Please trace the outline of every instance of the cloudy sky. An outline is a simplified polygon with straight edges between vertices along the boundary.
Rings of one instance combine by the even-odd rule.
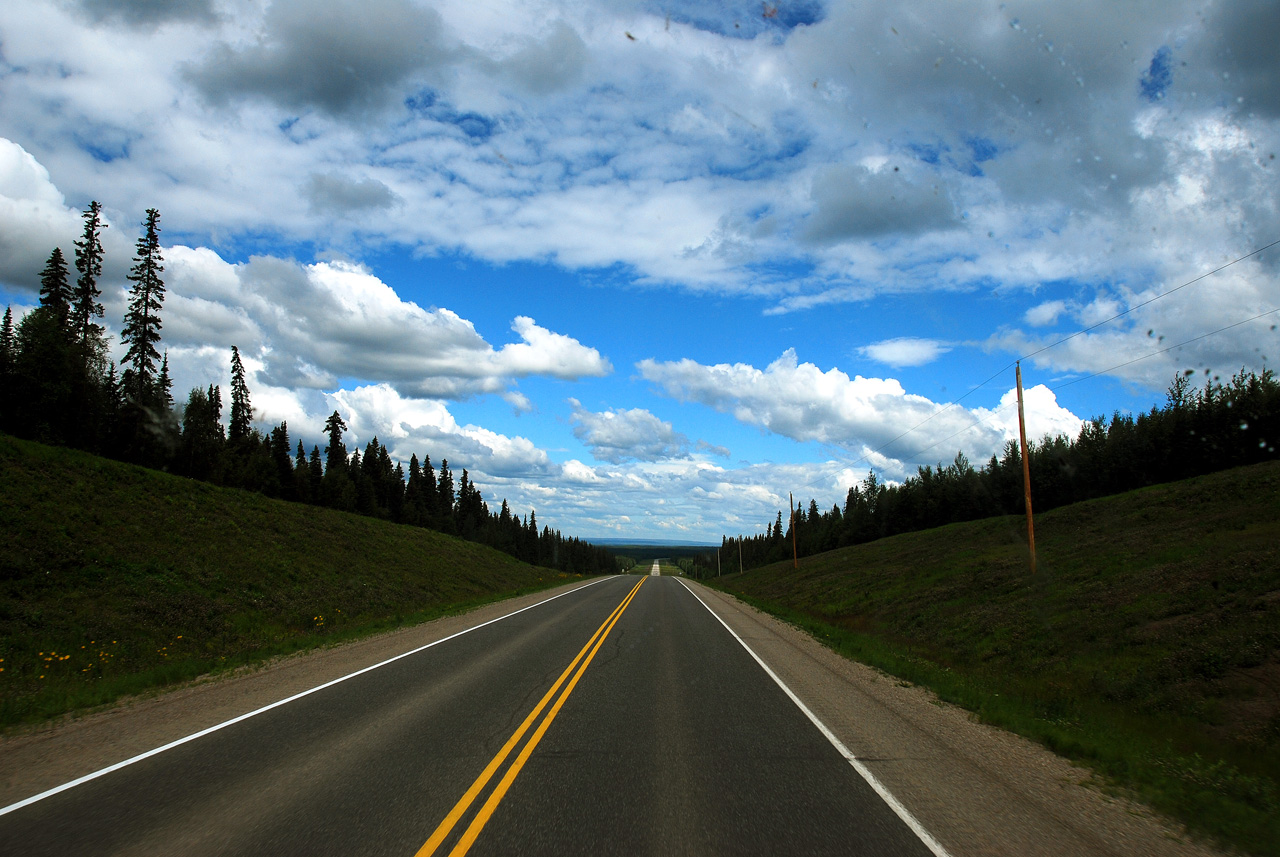
[[[99,199],[107,215],[106,323],[119,331],[126,275],[146,208],[160,209],[167,284],[163,334],[180,400],[192,386],[228,382],[231,345],[245,356],[257,419],[264,429],[282,421],[311,448],[328,413],[341,411],[361,447],[375,434],[400,460],[415,452],[468,470],[484,494],[572,535],[702,540],[760,531],[793,492],[828,508],[870,469],[892,481],[963,452],[981,463],[1017,433],[1013,362],[1023,357],[1030,435],[1077,431],[1082,417],[1150,409],[1178,371],[1219,374],[1276,364],[1280,310],[1280,246],[1254,253],[1280,238],[1280,6],[1271,0],[1075,2],[592,0],[10,0],[0,5],[0,299],[19,314],[36,302],[37,276],[54,245],[70,257],[86,204]]]

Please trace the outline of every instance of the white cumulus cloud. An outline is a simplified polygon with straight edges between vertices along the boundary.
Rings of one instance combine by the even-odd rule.
[[[521,340],[495,348],[476,332],[472,323],[446,308],[426,309],[404,299],[364,267],[344,262],[321,262],[309,265],[272,257],[255,257],[243,264],[229,264],[208,248],[174,247],[166,249],[171,296],[166,311],[166,340],[175,345],[216,344],[239,347],[261,359],[263,382],[282,387],[327,388],[344,378],[389,384],[411,397],[464,398],[482,393],[509,394],[514,407],[528,409],[529,403],[509,389],[516,379],[535,375],[569,380],[607,375],[613,368],[605,357],[571,337],[545,329],[526,316],[516,317],[511,327]]]
[[[886,469],[895,477],[907,476],[915,466],[953,457],[958,450],[979,461],[998,450],[1005,440],[1016,436],[1016,412],[1012,430],[1007,419],[993,420],[993,412],[946,405],[906,392],[897,380],[850,376],[836,368],[824,372],[811,363],[800,363],[794,351],[789,351],[762,370],[746,364],[703,365],[688,359],[670,362],[644,361],[638,365],[641,375],[666,394],[682,401],[693,401],[732,415],[739,421],[800,442],[817,442],[849,450]],[[1037,403],[1046,434],[1079,426],[1079,419],[1059,407],[1047,387],[1041,389]]]
[[[900,337],[860,347],[859,353],[876,361],[895,367],[907,367],[924,365],[933,361],[950,350],[950,346],[945,343],[935,340],[910,337]]]

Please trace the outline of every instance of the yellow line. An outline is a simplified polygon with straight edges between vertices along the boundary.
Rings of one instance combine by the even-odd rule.
[[[485,786],[543,709],[594,644],[603,642],[603,638],[644,581],[643,577],[591,637],[586,644],[483,771],[414,857],[428,857],[437,849]]]
[[[614,625],[634,597],[639,587],[646,578],[641,578],[640,584],[636,585],[610,620],[589,654],[535,732],[477,814],[455,847],[448,857],[463,857],[472,845],[532,753],[605,640]]]

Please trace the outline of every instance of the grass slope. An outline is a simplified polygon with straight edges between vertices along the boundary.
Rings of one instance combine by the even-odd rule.
[[[555,571],[530,566],[489,548],[428,531],[222,488],[80,453],[0,436],[0,721],[0,727],[38,721],[209,672],[437,616],[500,597],[546,587],[563,580]]]
[[[1024,517],[991,519],[895,537],[800,560],[799,571],[786,562],[709,582],[805,627],[838,651],[905,679],[929,686],[943,698],[1089,765],[1112,787],[1122,787],[1196,831],[1255,854],[1280,855],[1280,461],[1065,507],[1036,517],[1037,575],[1028,573]]]

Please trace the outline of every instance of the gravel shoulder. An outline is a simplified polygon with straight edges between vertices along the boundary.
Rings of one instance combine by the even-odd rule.
[[[1194,840],[1142,805],[1090,787],[1090,772],[1019,736],[976,722],[967,711],[939,701],[932,693],[840,656],[798,629],[724,594],[689,581],[696,594],[750,646],[809,708],[954,857],[981,855],[1088,857],[1154,855],[1165,857],[1206,857],[1225,853]]]

